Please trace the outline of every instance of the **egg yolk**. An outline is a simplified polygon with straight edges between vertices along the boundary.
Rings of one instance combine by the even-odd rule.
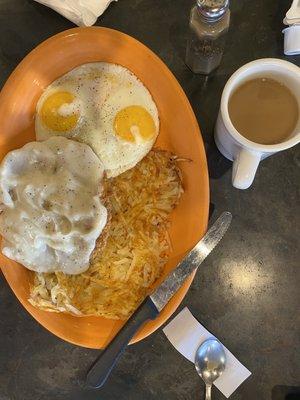
[[[155,134],[156,130],[155,124],[153,118],[146,109],[140,106],[134,105],[125,108],[119,111],[116,115],[114,122],[114,128],[117,135],[121,138],[127,141],[131,142],[135,142],[135,137],[132,131],[132,127],[137,127],[139,131],[140,136],[145,140],[149,140],[153,138]]]
[[[72,113],[69,115],[63,115],[59,113],[59,110],[62,105],[72,103],[76,97],[72,93],[66,92],[55,92],[46,99],[42,105],[40,114],[43,124],[50,129],[54,131],[64,132],[68,131],[76,126],[79,117],[77,113]]]

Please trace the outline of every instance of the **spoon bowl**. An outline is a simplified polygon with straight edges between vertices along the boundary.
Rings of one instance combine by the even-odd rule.
[[[206,400],[211,400],[211,390],[213,382],[222,374],[225,369],[226,363],[226,357],[224,349],[221,343],[216,339],[212,338],[208,339],[201,344],[197,350],[195,357],[195,367],[197,372],[206,384]]]

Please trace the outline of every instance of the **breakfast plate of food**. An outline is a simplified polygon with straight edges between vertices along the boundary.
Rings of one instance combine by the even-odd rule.
[[[40,324],[59,337],[72,343],[91,348],[102,348],[106,346],[141,302],[164,278],[205,233],[208,219],[209,197],[208,173],[204,148],[199,128],[191,107],[180,85],[165,65],[152,51],[130,36],[108,28],[93,27],[71,29],[54,36],[39,45],[22,61],[9,78],[0,94],[0,116],[1,120],[0,145],[0,226],[1,244],[0,267],[8,283],[21,303]],[[180,304],[192,281],[192,275],[155,320],[145,324],[134,338],[133,342],[140,340],[154,331],[165,322]]]

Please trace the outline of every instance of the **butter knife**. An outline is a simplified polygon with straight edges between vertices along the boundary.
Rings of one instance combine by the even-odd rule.
[[[151,295],[147,297],[101,354],[92,366],[87,374],[86,383],[88,387],[97,389],[103,386],[119,358],[126,348],[133,336],[144,323],[157,317],[159,313],[165,306],[182,285],[188,276],[195,271],[216,246],[225,234],[232,220],[232,216],[230,212],[224,212],[211,227],[204,236],[188,254],[167,277],[164,281]]]

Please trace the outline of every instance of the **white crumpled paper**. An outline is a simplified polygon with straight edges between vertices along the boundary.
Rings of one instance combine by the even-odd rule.
[[[118,1],[116,0],[34,0],[51,8],[65,17],[71,21],[75,24],[79,26],[90,26],[94,24],[99,16],[103,13],[112,1]]]

